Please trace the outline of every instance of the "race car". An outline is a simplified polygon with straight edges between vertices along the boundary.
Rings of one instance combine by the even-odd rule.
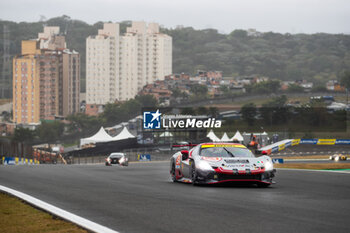
[[[108,166],[112,166],[114,164],[118,164],[122,166],[128,166],[128,158],[126,158],[125,154],[120,152],[114,152],[110,154],[106,159],[105,165]]]
[[[335,154],[333,155],[332,155],[328,158],[331,160],[337,161],[342,160],[347,160],[347,156],[340,154]]]
[[[255,184],[259,187],[267,187],[275,182],[272,180],[275,175],[276,171],[273,167],[272,161],[270,157],[265,155],[256,158],[253,153],[242,144],[234,143],[202,143],[192,148],[190,151],[184,150],[177,152],[171,157],[170,166],[170,173],[172,181],[179,182],[191,183],[195,185],[200,184],[213,184],[227,182],[247,182]]]

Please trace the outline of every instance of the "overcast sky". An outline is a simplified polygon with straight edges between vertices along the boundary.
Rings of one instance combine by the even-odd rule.
[[[253,28],[263,32],[272,31],[286,33],[312,33],[321,32],[350,34],[350,0],[0,0],[0,19],[19,22],[24,21],[34,22],[39,20],[41,15],[49,18],[66,15],[74,19],[79,19],[91,24],[100,21],[108,21],[119,22],[125,20],[141,20],[149,22],[156,22],[169,28],[179,25],[191,26],[197,29],[214,28],[224,33],[228,33],[236,29],[246,29]]]

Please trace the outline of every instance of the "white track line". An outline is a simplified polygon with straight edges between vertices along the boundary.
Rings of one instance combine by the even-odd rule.
[[[335,173],[350,174],[350,171],[343,171],[329,170],[325,170],[309,169],[301,169],[285,168],[275,168],[278,170],[284,170],[299,171],[305,171],[320,172],[326,172]]]
[[[61,218],[78,225],[84,228],[93,232],[104,233],[120,233],[111,229],[98,224],[86,219],[59,208],[26,194],[7,187],[0,185],[0,190],[7,193],[15,196],[35,206]]]

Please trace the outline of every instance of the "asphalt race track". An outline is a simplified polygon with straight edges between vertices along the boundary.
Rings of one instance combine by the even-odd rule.
[[[173,183],[169,180],[168,163],[160,162],[150,163],[132,163],[127,167],[108,167],[101,165],[44,165],[22,166],[0,166],[0,184],[28,194],[85,218],[113,229],[120,232],[140,232],[144,233],[163,232],[196,232],[200,233],[209,232],[305,232],[309,233],[332,232],[350,232],[350,222],[348,218],[350,211],[350,174],[326,172],[283,170],[278,170],[276,179],[278,183],[270,188],[258,188],[246,185],[197,187],[189,184]]]

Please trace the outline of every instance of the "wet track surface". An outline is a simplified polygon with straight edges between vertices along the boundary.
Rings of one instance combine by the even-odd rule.
[[[270,188],[263,189],[248,185],[196,187],[189,184],[173,183],[169,180],[168,169],[168,163],[159,162],[141,164],[133,163],[128,167],[106,167],[102,165],[68,165],[0,166],[0,184],[28,194],[78,215],[121,232],[220,232],[318,232],[350,232],[350,223],[347,219],[350,211],[350,174],[308,171],[278,170],[276,179],[277,183]]]

